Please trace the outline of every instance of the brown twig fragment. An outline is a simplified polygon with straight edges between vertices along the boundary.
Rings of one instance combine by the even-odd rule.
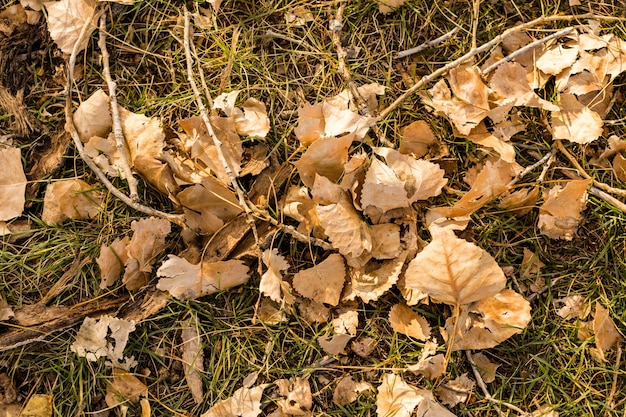
[[[80,138],[73,122],[72,103],[71,99],[75,65],[78,52],[78,48],[97,14],[95,10],[93,16],[85,21],[77,40],[70,55],[68,63],[68,77],[65,91],[66,97],[65,110],[66,124],[66,128],[70,134],[80,157],[94,173],[107,189],[112,194],[130,207],[142,213],[162,218],[183,227],[185,226],[183,216],[179,215],[162,212],[134,201],[115,187],[101,170],[85,152]]]
[[[100,18],[99,29],[99,36],[98,45],[102,54],[103,74],[108,86],[110,106],[112,119],[112,128],[115,140],[117,150],[120,156],[119,164],[121,165],[123,173],[127,180],[130,192],[130,199],[135,202],[139,200],[137,188],[137,181],[134,177],[131,168],[131,159],[126,144],[122,128],[116,96],[116,85],[111,76],[108,50],[106,44],[106,18],[107,14],[103,13]]]
[[[396,56],[397,59],[405,58],[405,57],[419,53],[427,49],[431,48],[440,44],[444,42],[455,35],[460,29],[459,27],[455,27],[455,28],[443,35],[433,40],[423,43],[419,46],[398,52]]]

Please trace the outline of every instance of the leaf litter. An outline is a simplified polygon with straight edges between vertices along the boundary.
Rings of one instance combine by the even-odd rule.
[[[513,210],[537,205],[540,186],[511,191],[523,168],[516,163],[515,137],[527,128],[519,119],[518,108],[533,107],[546,113],[552,138],[580,144],[595,143],[605,130],[603,118],[611,107],[594,99],[601,92],[611,91],[613,80],[626,69],[626,47],[618,37],[574,30],[560,42],[547,42],[535,47],[532,54],[514,54],[532,41],[529,37],[502,45],[510,57],[491,72],[470,64],[457,65],[420,97],[436,114],[449,120],[455,136],[475,143],[488,157],[479,163],[469,190],[454,204],[429,208],[437,219],[430,224],[431,241],[422,243],[410,219],[418,218],[448,186],[447,173],[438,159],[449,153],[424,121],[415,121],[404,128],[400,150],[373,145],[368,134],[378,120],[370,115],[386,88],[377,84],[364,85],[313,104],[300,105],[294,133],[299,142],[300,158],[293,164],[303,185],[291,187],[279,209],[299,223],[299,234],[325,240],[337,252],[316,260],[313,267],[294,269],[277,248],[260,252],[258,258],[267,268],[260,278],[259,292],[277,305],[270,315],[283,314],[294,303],[306,321],[324,323],[332,316],[333,336],[319,336],[319,345],[331,355],[343,356],[360,329],[357,299],[371,304],[397,285],[405,300],[388,311],[393,330],[426,343],[417,364],[407,369],[431,379],[444,375],[451,351],[488,349],[523,331],[531,320],[531,304],[520,294],[506,287],[506,276],[491,254],[476,244],[460,238],[453,229],[462,230],[466,218],[499,199],[501,207]],[[242,173],[245,140],[265,140],[272,126],[264,102],[248,96],[239,108],[236,104],[241,91],[234,90],[212,99],[213,107],[227,116],[193,116],[179,121],[178,144],[167,143],[161,120],[119,108],[123,134],[132,170],[178,206],[191,236],[213,236],[250,208],[233,186]],[[119,276],[130,293],[145,289],[156,270],[157,288],[182,301],[193,300],[248,283],[251,263],[238,259],[190,259],[169,252],[170,221],[151,216],[131,222],[132,236],[102,245],[98,259],[102,289],[113,285]],[[93,362],[104,356],[113,371],[106,398],[107,405],[126,407],[120,397],[141,403],[142,413],[150,414],[146,384],[129,372],[136,362],[122,354],[136,323],[106,315],[96,319],[86,317],[71,350]],[[376,398],[378,415],[433,416],[454,415],[439,403],[453,407],[468,400],[475,383],[464,374],[443,383],[434,392],[407,384],[398,374],[383,374]],[[125,169],[112,133],[111,100],[99,89],[78,107],[72,119],[87,154],[106,177],[124,177]],[[551,239],[575,239],[593,180],[583,179],[542,189],[537,230]],[[105,203],[103,193],[81,179],[68,179],[48,184],[41,217],[47,223],[96,218]],[[65,54],[88,48],[87,40],[101,11],[92,2],[63,0],[46,4],[51,37]],[[2,147],[0,155],[12,169],[0,177],[0,192],[7,195],[0,220],[7,221],[23,214],[26,181],[18,148]],[[202,350],[197,329],[185,322],[182,332],[184,373],[196,404],[203,400]],[[203,416],[258,416],[261,412],[261,399],[267,384],[237,389],[232,396],[213,405]],[[278,408],[286,415],[309,415],[313,406],[310,381],[298,378],[274,381],[279,390]],[[607,311],[597,302],[591,327],[597,343],[591,354],[600,360],[621,338]],[[448,355],[437,354],[429,321],[411,308],[427,302],[448,304],[453,312],[439,332],[445,342]],[[337,404],[349,404],[372,386],[347,377],[338,383],[334,396]],[[585,316],[575,307],[579,300],[567,299],[558,314],[566,319]],[[497,366],[477,354],[484,381],[493,382]],[[549,79],[555,80],[556,93],[551,102],[540,95]],[[390,13],[402,6],[402,1],[379,3],[381,13]],[[537,274],[541,264],[527,262],[524,271]],[[368,105],[358,110],[354,90]],[[311,21],[307,12],[295,27]],[[371,150],[371,154],[354,152],[355,146]],[[217,14],[220,2],[211,2]]]

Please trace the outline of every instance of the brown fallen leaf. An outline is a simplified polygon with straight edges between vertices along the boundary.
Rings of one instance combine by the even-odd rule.
[[[467,377],[467,372],[454,379],[447,382],[439,386],[435,391],[443,404],[453,407],[468,400],[476,383]]]
[[[333,395],[333,402],[339,405],[346,405],[354,402],[362,392],[373,390],[372,385],[366,382],[356,382],[350,374],[340,379],[335,388]]]
[[[350,284],[349,290],[345,298],[349,300],[353,300],[357,297],[366,303],[377,300],[382,295],[392,288],[397,281],[404,265],[407,256],[407,252],[403,252],[397,258],[388,260],[381,263],[376,262],[372,262],[361,269],[349,268]]]
[[[486,355],[480,352],[476,352],[472,356],[481,377],[485,383],[490,383],[495,381],[496,373],[497,368],[501,365],[491,362]]]
[[[231,397],[217,402],[206,412],[201,415],[201,417],[256,417],[262,412],[261,407],[261,398],[264,390],[270,384],[263,384],[250,388],[242,387],[235,391]]]
[[[378,388],[378,392],[376,402],[378,417],[409,417],[417,406],[417,414],[421,417],[453,417],[455,416],[444,407],[437,403],[431,391],[416,388],[407,384],[399,375],[393,374],[385,374],[382,378],[382,383]]]
[[[323,335],[318,338],[318,342],[322,349],[329,354],[337,356],[339,355],[346,354],[346,348],[349,342],[354,336],[342,333],[338,333],[331,336]]]
[[[416,339],[424,341],[430,337],[431,328],[426,319],[421,316],[411,308],[403,304],[396,304],[390,309],[389,316],[390,323],[394,331]]]
[[[309,381],[306,379],[297,377],[291,382],[285,379],[275,381],[281,395],[287,397],[278,401],[278,405],[284,414],[291,415],[308,415],[313,404],[313,400]]]
[[[587,199],[587,189],[591,183],[591,179],[587,180],[578,180],[568,181],[564,187],[556,185],[543,195],[545,200],[539,211],[538,227],[542,234],[554,239],[559,239],[572,240],[582,218],[582,211],[585,208]]]
[[[109,97],[102,89],[98,89],[86,100],[81,103],[74,113],[73,120],[76,130],[82,142],[86,143],[93,137],[107,138],[112,128],[112,118],[110,112],[110,102]],[[111,145],[115,146],[114,139]],[[110,152],[115,152],[112,148]]]
[[[202,261],[197,264],[191,264],[186,260],[174,255],[168,255],[168,259],[158,268],[157,275],[160,279],[156,287],[162,291],[166,291],[176,298],[182,300],[191,300],[208,295],[243,284],[249,280],[249,268],[242,261],[234,260],[211,262]]]
[[[102,244],[99,257],[95,260],[100,269],[101,281],[100,288],[104,289],[110,286],[119,278],[125,264],[128,260],[127,248],[130,240],[127,236],[122,239],[117,238],[109,245]]]
[[[119,406],[128,407],[124,404],[128,402],[136,404],[140,402],[140,398],[147,398],[148,394],[148,387],[134,375],[126,370],[117,368],[113,368],[112,373],[112,377],[107,386],[107,391],[105,399],[106,403],[109,407],[115,407]]]
[[[0,175],[0,201],[3,201],[0,205],[0,221],[5,221],[20,216],[24,210],[27,179],[24,173],[21,157],[21,153],[20,149],[9,146],[5,146],[0,143],[0,166],[2,166],[2,175]]]
[[[190,321],[182,323],[181,337],[182,361],[184,369],[185,377],[188,386],[194,400],[198,404],[202,403],[204,392],[203,388],[202,375],[204,371],[204,355],[201,338],[197,327]]]
[[[552,111],[552,124],[553,140],[564,139],[577,143],[584,144],[593,142],[601,136],[603,132],[603,123],[602,119],[598,114],[579,102],[575,96],[570,94],[562,93],[559,97],[559,111]]]
[[[282,294],[286,288],[289,295],[290,293],[290,287],[288,282],[283,281],[281,271],[287,270],[290,266],[283,256],[278,253],[278,249],[269,249],[262,252],[262,262],[269,268],[261,277],[259,285],[259,291],[273,300],[279,303],[284,301]]]
[[[348,161],[348,150],[355,138],[355,134],[349,134],[339,138],[331,137],[319,139],[312,143],[299,160],[293,164],[297,169],[303,183],[309,187],[313,187],[316,174],[323,176],[334,182],[336,182],[344,172],[344,166]]]
[[[422,120],[418,120],[402,128],[401,135],[402,140],[399,148],[399,152],[406,155],[412,155],[416,158],[422,158],[430,153],[435,157],[441,157],[447,155],[447,148],[443,143],[439,142],[427,122]]]
[[[171,224],[166,220],[154,217],[138,219],[131,223],[131,228],[133,235],[127,247],[127,254],[128,258],[125,264],[125,269],[122,281],[129,291],[135,291],[147,284],[157,256],[159,256],[165,248],[165,239],[171,230]]]
[[[52,224],[59,223],[69,219],[88,219],[96,217],[102,207],[104,199],[104,194],[100,191],[96,191],[96,187],[89,184],[79,179],[66,179],[56,181],[49,184],[46,190],[42,215],[42,220],[47,223]]]
[[[604,308],[599,302],[596,302],[594,319],[593,322],[593,332],[594,332],[596,348],[592,350],[592,355],[600,360],[600,361],[605,362],[605,353],[616,344],[623,339],[609,314],[609,310]]]
[[[332,253],[329,257],[312,268],[299,271],[293,278],[293,286],[296,291],[303,296],[320,303],[330,304],[335,307],[339,302],[340,296],[346,280],[346,273],[344,261],[341,255]]]
[[[585,319],[589,313],[591,306],[586,301],[585,297],[581,295],[573,295],[562,298],[556,299],[554,301],[555,306],[562,305],[557,311],[556,314],[560,317],[566,320],[579,319]]]
[[[100,15],[103,11],[96,12],[97,0],[62,0],[60,1],[54,1],[44,2],[47,14],[48,29],[52,38],[60,49],[66,54],[70,54],[76,43],[80,40],[77,49],[77,53],[86,48],[89,40],[89,35],[96,27],[96,23]],[[86,33],[79,39],[81,31],[86,22],[90,22]]]
[[[498,204],[498,208],[512,211],[516,216],[521,217],[533,210],[539,197],[539,187],[534,187],[532,188],[522,188],[511,193],[508,193],[501,198]]]
[[[379,11],[380,13],[387,14],[394,11],[398,8],[402,6],[404,4],[405,0],[380,0],[378,1],[379,7]]]
[[[431,380],[438,378],[445,372],[446,367],[445,362],[445,358],[443,354],[436,354],[437,348],[438,346],[436,342],[428,340],[425,344],[417,363],[413,365],[409,365],[407,368],[408,371],[420,374]]]

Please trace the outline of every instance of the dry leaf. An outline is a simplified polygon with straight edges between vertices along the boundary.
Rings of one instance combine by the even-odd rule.
[[[575,233],[582,218],[582,211],[585,208],[587,199],[587,189],[592,181],[591,179],[588,180],[578,180],[568,181],[565,187],[561,187],[556,185],[548,191],[546,197],[544,192],[544,196],[545,200],[539,211],[538,226],[542,234],[554,239],[559,239],[572,240]]]
[[[336,182],[344,172],[344,166],[348,160],[348,150],[355,138],[354,134],[349,134],[339,138],[333,137],[323,138],[313,142],[295,165],[302,181],[306,185],[311,188],[314,184],[316,174],[327,178],[334,182]]]
[[[377,0],[379,5],[379,12],[385,14],[392,12],[403,5],[405,1],[406,0]]]
[[[14,414],[7,413],[6,417],[16,416],[17,417],[52,417],[54,409],[53,404],[53,396],[44,394],[33,394],[30,398],[22,410],[17,409],[18,413]]]
[[[596,348],[594,352],[596,357],[598,357],[601,361],[605,361],[605,352],[611,348],[617,343],[623,339],[610,316],[609,311],[596,302],[594,319],[593,322],[593,330],[595,337]]]
[[[366,382],[356,382],[351,375],[341,377],[335,388],[333,395],[333,401],[337,404],[343,406],[354,402],[358,398],[359,394],[366,391],[373,390],[372,385]]]
[[[394,331],[416,339],[424,341],[430,337],[431,329],[426,319],[409,307],[403,304],[396,304],[390,309],[389,316],[390,323]]]
[[[352,336],[356,335],[359,322],[359,316],[356,308],[358,307],[356,303],[349,303],[343,306],[335,312],[335,317],[332,321],[333,330],[335,334],[346,334]]]
[[[387,159],[387,165],[375,158],[367,172],[362,191],[361,206],[365,209],[370,206],[376,207],[384,212],[396,208],[408,208],[413,203],[419,200],[424,200],[439,195],[443,186],[448,182],[443,177],[445,172],[436,164],[422,160],[418,160],[408,155],[404,155],[392,149],[386,148],[377,148],[373,151]]]
[[[345,283],[346,272],[343,258],[338,254],[331,254],[329,257],[312,268],[299,271],[293,278],[293,286],[296,291],[303,296],[320,303],[330,304],[335,307],[339,302],[340,296]]]
[[[357,269],[351,268],[349,273],[351,279],[350,290],[345,299],[353,300],[357,297],[366,303],[377,300],[380,296],[389,290],[397,281],[404,265],[408,252],[404,252],[396,258],[380,263],[372,263],[371,265],[377,268],[372,270],[366,269]]]
[[[270,128],[270,121],[268,117],[265,104],[254,98],[248,98],[243,104],[243,111],[236,108],[234,113],[236,130],[239,135],[246,136],[252,136],[261,138],[265,138]]]
[[[446,366],[444,354],[436,354],[438,343],[429,340],[425,344],[418,361],[416,364],[408,366],[406,370],[422,375],[431,380],[438,378],[445,372]]]
[[[409,417],[420,402],[424,399],[419,390],[405,383],[400,376],[395,374],[384,374],[382,377],[382,384],[378,387],[378,391],[376,400],[377,412],[377,417]]]
[[[467,139],[483,147],[491,148],[498,153],[503,161],[509,163],[514,163],[516,154],[515,149],[509,141],[510,137],[498,137],[492,132],[488,130],[484,122],[480,122],[477,126],[472,129],[469,133],[465,135],[455,131],[455,136],[458,137]]]
[[[309,324],[322,323],[327,323],[330,312],[330,309],[325,306],[321,303],[312,300],[306,299],[302,299],[298,301],[298,309],[301,317],[305,322]]]
[[[0,166],[2,166],[3,173],[0,177],[0,201],[3,201],[0,205],[0,221],[5,221],[20,216],[24,209],[27,179],[24,173],[21,157],[21,150],[13,147],[6,147],[0,144]]]
[[[278,404],[282,411],[284,413],[288,415],[308,415],[313,404],[312,396],[309,381],[298,377],[291,383],[285,380],[279,384],[279,380],[275,382],[279,385],[280,394],[287,397],[278,401]]]
[[[438,142],[428,123],[422,120],[418,120],[402,128],[401,138],[402,140],[399,148],[399,152],[406,155],[412,154],[416,158],[421,158],[425,156],[431,151],[431,147],[440,151],[444,149],[444,145]],[[434,153],[439,157],[442,152],[431,152]]]
[[[303,6],[299,6],[289,10],[285,14],[285,20],[287,24],[298,27],[303,26],[308,22],[314,21],[314,16],[307,8]]]
[[[3,296],[0,295],[0,321],[6,321],[15,316],[15,315],[11,307]]]
[[[203,391],[202,374],[204,371],[204,354],[201,341],[201,337],[197,328],[190,320],[182,324],[181,338],[182,360],[187,384],[194,400],[198,404],[202,403],[203,397]]]
[[[559,97],[559,103],[560,111],[552,111],[552,123],[553,139],[566,139],[570,141],[582,144],[590,143],[596,140],[603,132],[603,123],[602,119],[598,114],[579,102],[574,95],[563,93]]]
[[[478,175],[471,188],[466,194],[451,207],[438,207],[431,209],[442,215],[450,218],[466,216],[488,204],[507,190],[507,185],[516,175],[519,169],[519,165],[508,163],[502,160],[496,162],[487,161],[485,165]]]
[[[541,274],[541,269],[546,265],[539,259],[538,255],[526,248],[523,248],[523,258],[521,264],[521,269],[520,274],[522,279],[526,279],[536,277]]]
[[[457,306],[471,303],[495,295],[506,286],[506,279],[504,274],[494,259],[487,252],[475,245],[457,237],[450,230],[432,226],[430,229],[433,239],[410,263],[406,272],[405,287],[425,293],[435,301]]]
[[[372,241],[371,255],[375,259],[381,260],[386,259],[395,259],[402,253],[402,245],[400,239],[400,232],[401,230],[399,225],[390,223],[372,225],[370,229],[370,234]]]
[[[374,350],[379,343],[373,338],[368,336],[363,336],[365,337],[360,337],[351,343],[350,348],[355,354],[363,358],[369,357],[369,356]]]
[[[107,357],[112,363],[114,367],[121,367],[128,369],[134,366],[134,358],[127,358],[123,356],[123,351],[128,341],[130,333],[135,330],[135,322],[121,319],[105,315],[97,319],[86,317],[77,334],[75,342],[71,346],[71,350],[90,361],[96,361],[101,357]]]
[[[95,191],[95,187],[79,179],[66,179],[53,182],[48,185],[45,193],[42,217],[43,221],[50,224],[59,223],[69,219],[88,219],[96,217],[102,207],[104,196],[101,191]]]
[[[252,388],[243,387],[235,391],[232,396],[224,400],[219,401],[211,407],[208,411],[201,415],[201,417],[256,417],[262,412],[261,407],[261,400],[264,389],[270,384],[262,384]]]
[[[477,369],[482,378],[485,383],[490,383],[494,381],[496,376],[496,370],[500,365],[491,362],[487,356],[480,352],[477,352],[472,355]]]
[[[81,51],[87,47],[90,34],[96,27],[95,23],[101,12],[96,13],[97,0],[62,0],[60,1],[51,1],[43,3],[46,9],[47,14],[48,28],[51,37],[62,51],[67,54],[71,53],[76,43],[78,42],[77,52]],[[86,22],[89,26],[82,39],[79,39],[80,33]]]
[[[274,325],[282,323],[288,320],[286,315],[284,311],[280,309],[269,299],[264,297],[261,301],[259,308],[257,310],[257,316],[260,321],[265,324]]]
[[[562,44],[557,44],[549,48],[536,60],[535,64],[537,69],[549,75],[557,75],[567,68],[573,65],[578,55],[579,50],[578,45],[575,45],[567,47]]]
[[[535,208],[536,203],[539,197],[539,187],[535,187],[531,188],[522,188],[511,193],[508,193],[502,198],[498,204],[498,208],[510,210],[517,216],[523,216]]]
[[[112,129],[112,118],[110,112],[110,101],[108,96],[103,90],[98,89],[86,100],[81,103],[74,113],[73,120],[76,130],[82,142],[87,143],[93,137],[107,138]]]
[[[130,240],[127,236],[122,239],[116,238],[109,246],[102,244],[99,257],[96,260],[100,270],[101,279],[100,288],[105,289],[114,283],[119,277],[128,258],[127,248]]]
[[[278,249],[268,249],[262,252],[262,262],[269,268],[261,277],[259,287],[259,291],[273,300],[279,303],[283,301],[281,294],[281,290],[283,281],[281,271],[287,270],[290,266],[283,256],[278,253]]]
[[[171,230],[171,224],[166,220],[154,217],[150,217],[131,222],[131,228],[133,235],[127,247],[127,252],[128,258],[125,264],[125,271],[122,281],[129,291],[135,291],[147,284],[151,274],[156,257],[160,255],[166,247],[165,243],[165,239]]]
[[[435,391],[443,404],[453,407],[466,401],[469,397],[475,385],[475,383],[467,377],[467,373],[464,373],[455,379],[447,382],[439,386]]]
[[[337,356],[338,355],[346,354],[346,349],[347,345],[353,336],[347,334],[341,333],[333,335],[330,339],[327,335],[320,336],[318,340],[320,347],[329,354]]]
[[[181,300],[191,300],[244,284],[249,278],[249,268],[242,261],[234,260],[211,262],[202,261],[197,264],[191,264],[186,260],[174,255],[168,255],[168,259],[157,269],[157,276],[161,278],[157,285],[158,289],[169,292],[174,297]]]
[[[588,314],[590,310],[590,305],[587,304],[585,297],[578,295],[574,295],[556,299],[554,301],[555,306],[562,304],[562,306],[557,310],[556,314],[560,317],[566,320],[579,319],[584,319]]]
[[[115,407],[129,401],[135,404],[139,402],[141,397],[147,398],[148,394],[148,387],[134,375],[125,370],[117,368],[113,368],[111,380],[107,386],[107,391],[105,399],[106,403],[109,407]]]

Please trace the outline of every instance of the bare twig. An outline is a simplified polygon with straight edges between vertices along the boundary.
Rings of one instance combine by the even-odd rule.
[[[540,166],[545,164],[549,166],[549,161],[553,158],[556,153],[556,149],[552,149],[550,153],[547,154],[535,163],[527,167],[522,171],[518,174],[516,176],[511,182],[507,184],[507,188],[509,188],[516,184],[520,180],[529,173]]]
[[[116,96],[116,84],[111,77],[108,50],[106,44],[106,18],[107,14],[103,13],[100,18],[99,31],[99,38],[98,45],[102,54],[103,70],[103,74],[108,86],[113,132],[117,150],[120,156],[120,164],[129,186],[131,200],[135,202],[139,200],[137,188],[137,182],[132,173],[131,166],[131,159],[126,144],[122,128]]]
[[[79,46],[86,35],[89,27],[92,25],[97,12],[95,11],[91,18],[86,20],[70,55],[68,63],[68,78],[65,92],[66,96],[65,114],[66,120],[66,128],[69,132],[72,138],[80,157],[94,173],[97,177],[104,185],[110,193],[130,207],[140,212],[165,219],[183,227],[185,226],[184,219],[182,215],[171,214],[159,211],[134,201],[115,187],[101,170],[85,152],[80,138],[73,123],[72,102],[71,98],[75,64]]]
[[[520,414],[520,417],[527,417],[531,415],[514,405],[497,399],[493,398],[489,392],[483,379],[479,372],[473,357],[470,351],[465,351],[466,355],[478,384],[486,399],[491,402],[495,404],[499,415],[503,416],[504,415],[502,411],[499,406],[503,406],[507,408]]]
[[[475,56],[488,50],[500,43],[506,38],[518,32],[526,30],[533,27],[556,21],[570,21],[588,19],[594,19],[608,21],[625,21],[626,18],[607,16],[601,16],[591,13],[587,14],[575,15],[555,15],[546,17],[544,16],[523,24],[508,29],[490,41],[476,48],[471,50],[459,58],[449,63],[421,79],[414,85],[408,89],[386,108],[380,113],[377,119],[382,120],[398,107],[402,102],[424,86],[450,70],[470,60]]]
[[[397,60],[398,59],[402,58],[419,53],[427,49],[431,48],[440,44],[444,42],[455,35],[460,29],[459,27],[455,27],[455,28],[443,35],[433,40],[424,43],[416,47],[401,51],[396,55]]]
[[[519,56],[534,48],[551,40],[557,38],[564,36],[568,34],[575,29],[571,27],[562,30],[554,33],[550,35],[530,43],[501,59],[491,65],[483,70],[482,72],[484,75],[496,69],[498,66]]]
[[[473,0],[472,27],[472,42],[471,46],[474,50],[477,46],[477,29],[479,20],[480,6],[480,0]]]

